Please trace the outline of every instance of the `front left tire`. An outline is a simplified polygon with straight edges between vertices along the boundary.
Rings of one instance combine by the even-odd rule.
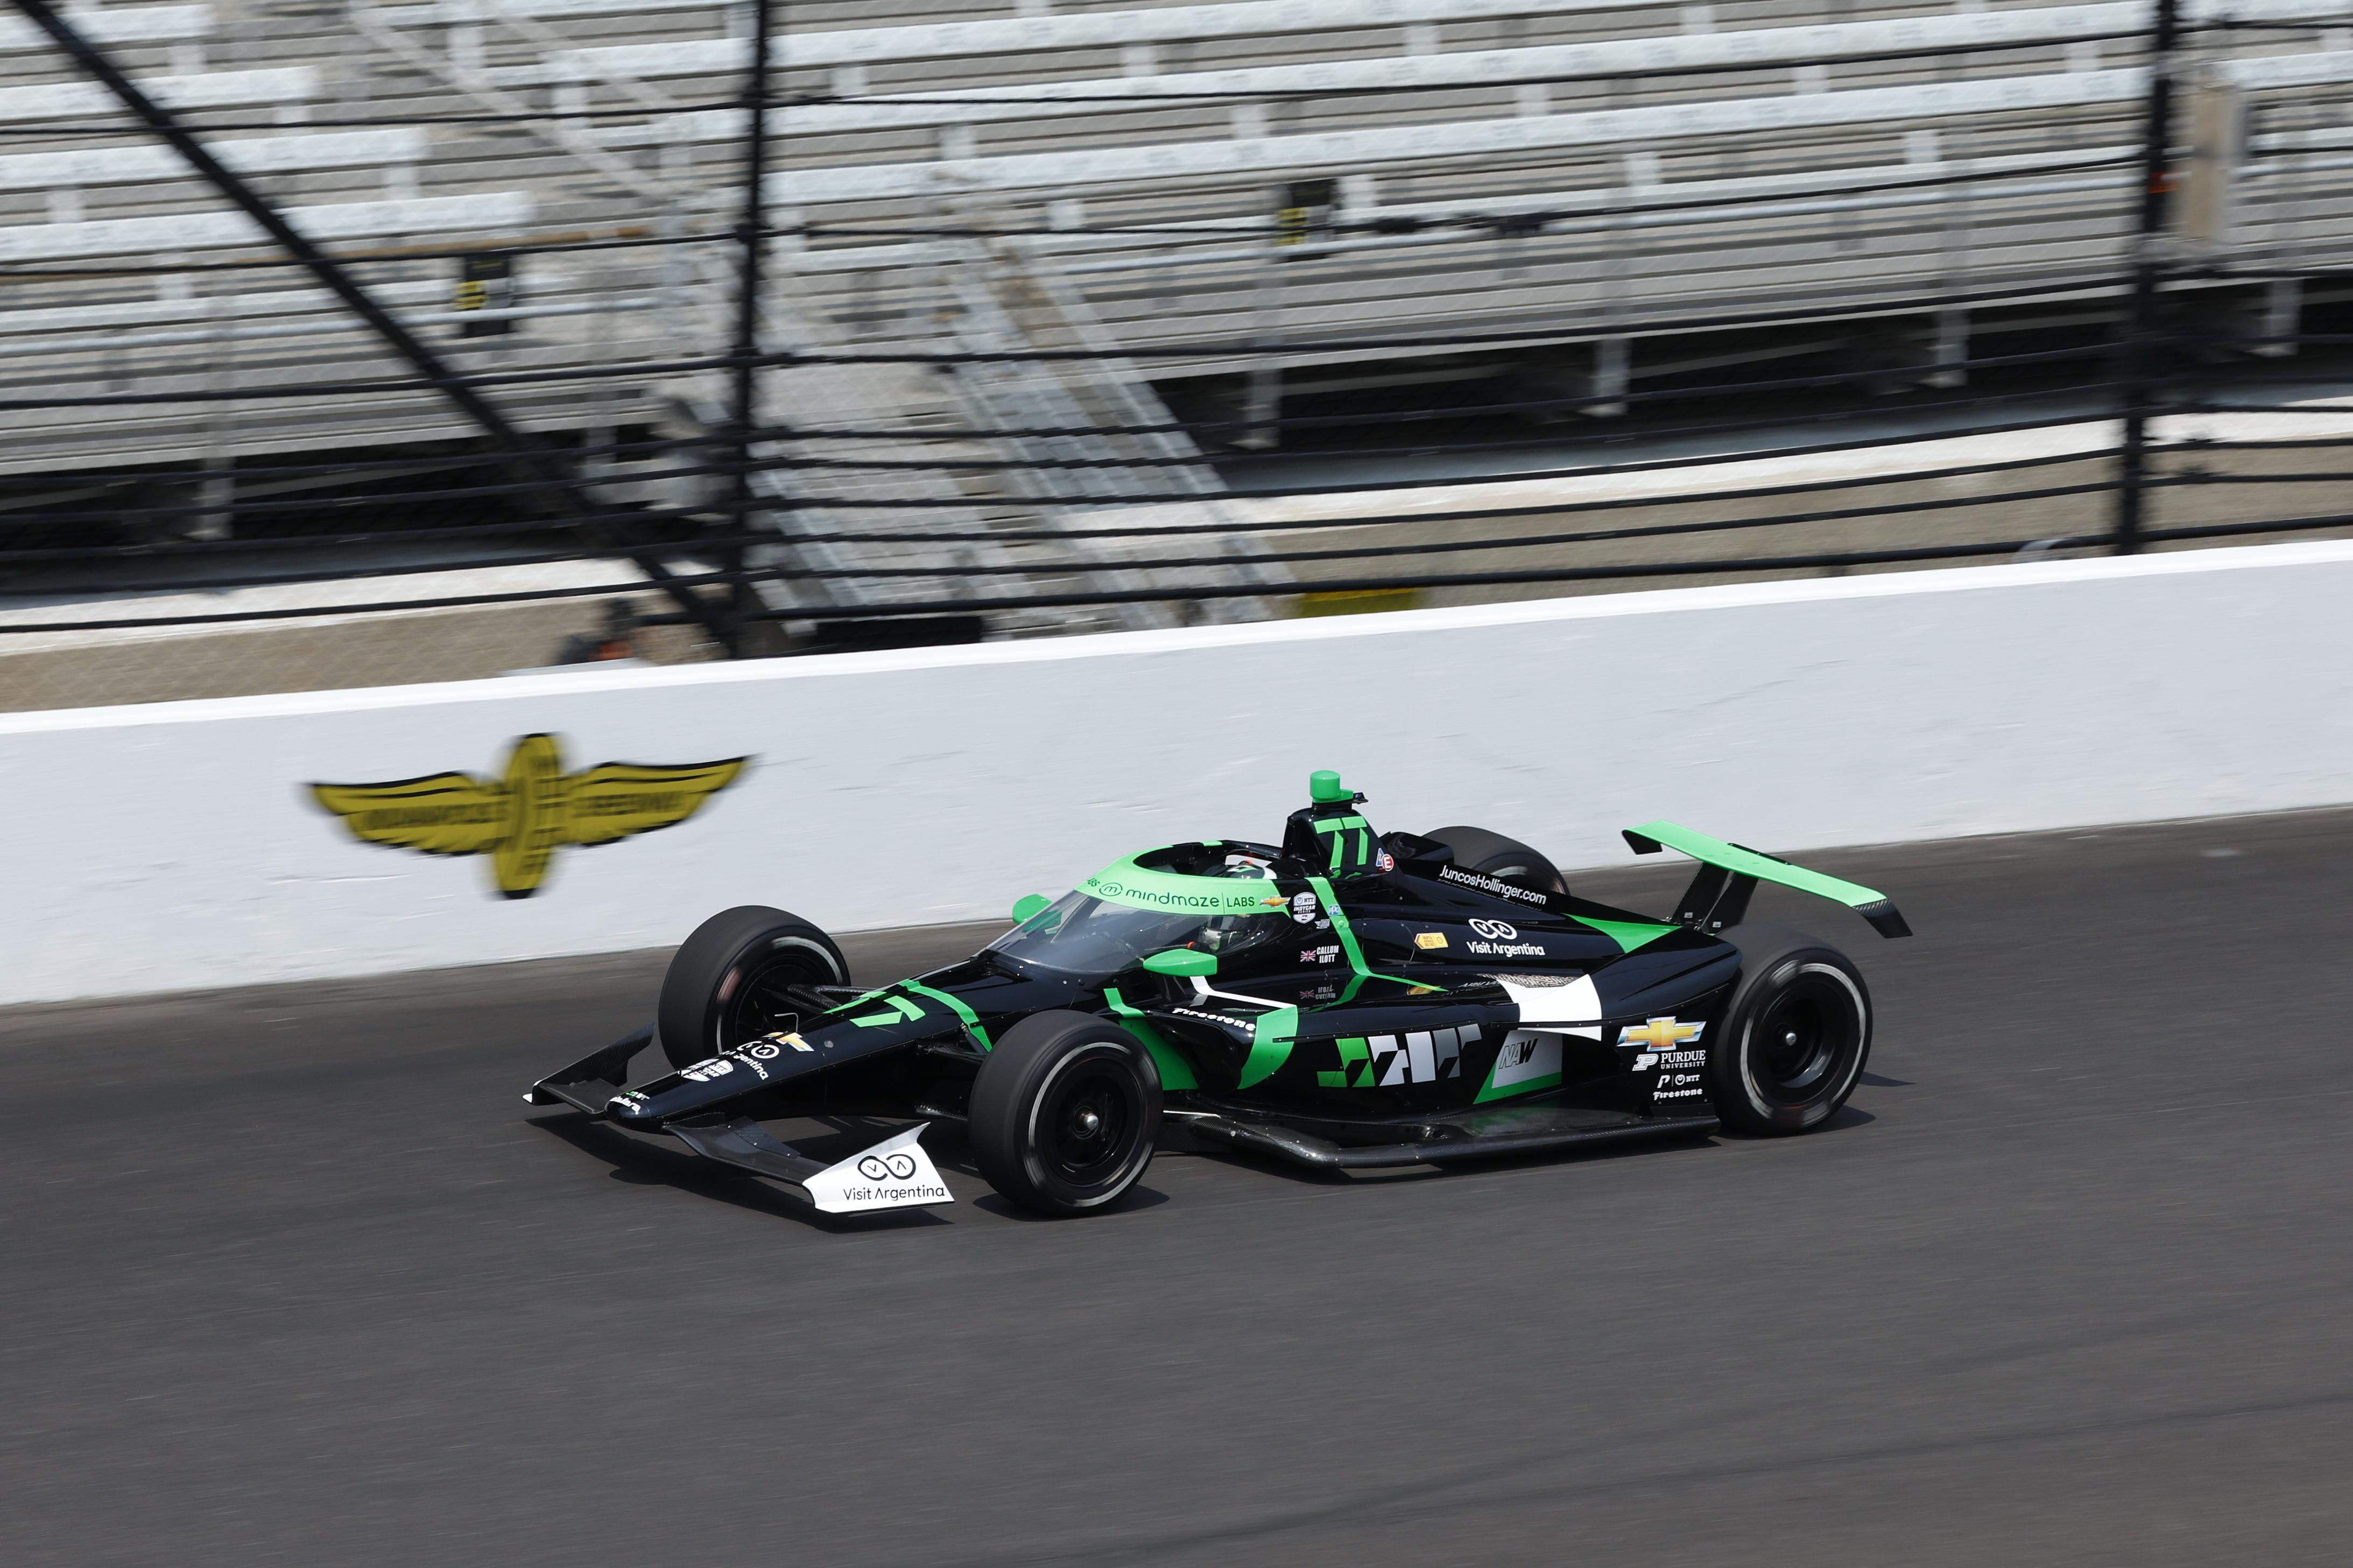
[[[1162,1090],[1155,1065],[1145,1047],[1125,1029],[1092,1015],[1056,1009],[1033,1015],[1003,1032],[976,1074],[968,1106],[970,1143],[980,1173],[998,1193],[1020,1206],[1046,1216],[1069,1217],[1102,1209],[1133,1186],[1151,1163],[1161,1114]]]
[[[673,956],[663,981],[656,1016],[661,1047],[673,1068],[683,1068],[776,1029],[797,1026],[798,1019],[827,1005],[807,987],[849,984],[847,965],[837,944],[821,929],[786,911],[762,906],[742,906],[711,917],[694,931]]]

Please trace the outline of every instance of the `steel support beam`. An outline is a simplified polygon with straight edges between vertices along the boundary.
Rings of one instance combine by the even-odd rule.
[[[603,510],[566,467],[514,425],[459,371],[383,308],[333,259],[291,226],[237,174],[222,164],[174,114],[153,100],[46,0],[12,0],[16,9],[50,38],[75,64],[108,89],[132,115],[174,150],[198,174],[255,223],[504,453],[518,479],[541,489],[565,517],[585,521]],[[626,556],[699,625],[724,638],[722,613],[707,599],[680,580],[651,553],[623,540],[609,525],[580,521],[583,535]]]

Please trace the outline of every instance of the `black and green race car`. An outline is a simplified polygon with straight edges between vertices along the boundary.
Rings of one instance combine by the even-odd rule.
[[[1578,898],[1537,851],[1482,828],[1377,835],[1336,774],[1318,772],[1278,844],[1209,839],[1152,849],[1109,867],[1059,900],[1022,899],[1013,929],[963,963],[875,990],[854,988],[836,942],[812,924],[772,907],[737,907],[705,921],[672,959],[654,1024],[534,1084],[526,1098],[678,1141],[708,1160],[796,1185],[829,1214],[952,1202],[919,1139],[933,1121],[962,1126],[979,1173],[1006,1198],[1043,1215],[1080,1215],[1113,1203],[1140,1178],[1158,1148],[1240,1152],[1324,1169],[1415,1165],[1730,1129],[1770,1136],[1819,1127],[1850,1095],[1870,1051],[1873,1010],[1861,973],[1841,952],[1799,931],[1743,922],[1756,885],[1770,880],[1848,905],[1889,938],[1910,932],[1881,893],[1661,821],[1625,832],[1637,853],[1673,848],[1701,863],[1671,919],[1659,921]],[[868,1116],[913,1123],[862,1152],[828,1164],[776,1140],[763,1121]],[[672,1070],[631,1089],[628,1064],[657,1037]]]

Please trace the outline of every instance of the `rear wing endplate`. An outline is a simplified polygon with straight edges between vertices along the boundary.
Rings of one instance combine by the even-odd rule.
[[[1677,923],[1715,932],[1742,921],[1757,881],[1769,881],[1844,904],[1864,918],[1883,938],[1910,937],[1911,930],[1890,900],[1876,890],[1794,865],[1771,855],[1715,838],[1672,823],[1659,821],[1623,830],[1623,836],[1636,854],[1651,854],[1669,847],[1703,863],[1680,900],[1673,919]]]

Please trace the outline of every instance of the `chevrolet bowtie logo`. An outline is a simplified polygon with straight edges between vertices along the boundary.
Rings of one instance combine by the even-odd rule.
[[[598,846],[683,822],[741,773],[747,757],[681,766],[607,763],[566,775],[555,736],[532,733],[517,740],[500,782],[453,771],[383,784],[310,785],[315,798],[363,842],[440,856],[490,855],[496,889],[508,898],[527,898],[543,885],[557,848],[568,845]]]
[[[1674,1016],[1650,1018],[1645,1025],[1622,1026],[1618,1045],[1622,1046],[1636,1046],[1650,1051],[1668,1051],[1700,1037],[1705,1024],[1681,1024]]]

